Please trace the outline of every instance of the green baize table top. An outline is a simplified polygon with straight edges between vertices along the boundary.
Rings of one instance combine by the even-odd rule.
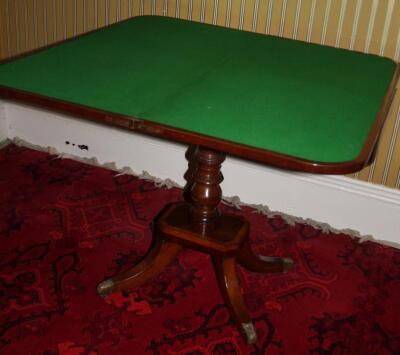
[[[358,156],[379,110],[396,68],[394,61],[376,56],[276,37],[235,30],[187,21],[155,16],[143,16],[132,19],[0,66],[0,85],[34,93],[77,104],[146,120],[303,159],[326,163],[350,161]]]

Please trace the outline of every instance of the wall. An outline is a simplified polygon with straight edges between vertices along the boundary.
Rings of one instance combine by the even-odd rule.
[[[236,28],[281,36],[376,54],[400,61],[400,0],[394,0],[0,0],[0,54],[3,58],[79,34],[133,16],[144,14],[155,14],[182,18]],[[400,91],[396,96],[380,142],[376,160],[373,165],[352,176],[354,178],[400,189]]]

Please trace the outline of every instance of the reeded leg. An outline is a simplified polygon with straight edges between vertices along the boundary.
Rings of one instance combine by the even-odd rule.
[[[236,257],[225,257],[213,256],[213,261],[221,293],[233,317],[238,324],[243,334],[246,338],[248,344],[254,344],[257,340],[257,335],[253,324],[246,308],[240,289],[239,281],[236,269]]]
[[[248,270],[253,272],[264,273],[277,273],[286,272],[292,269],[294,264],[291,258],[286,258],[274,257],[262,256],[258,256],[252,252],[248,240],[242,246],[237,255],[237,260],[239,264]]]
[[[127,289],[138,287],[158,274],[170,263],[182,247],[180,245],[160,239],[156,239],[156,241],[145,257],[140,263],[128,270],[100,283],[97,288],[97,293],[103,297],[111,293]]]

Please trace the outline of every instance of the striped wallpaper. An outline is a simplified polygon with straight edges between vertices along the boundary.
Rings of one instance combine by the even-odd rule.
[[[134,16],[145,14],[152,14],[175,17],[275,35],[376,54],[400,61],[400,0],[0,0],[0,57],[3,58],[57,41]],[[371,166],[351,177],[355,178],[400,189],[400,89],[394,100],[388,121],[384,129],[375,161]]]

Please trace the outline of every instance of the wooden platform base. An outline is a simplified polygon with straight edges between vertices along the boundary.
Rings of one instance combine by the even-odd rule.
[[[198,230],[198,225],[190,224],[191,205],[184,203],[170,205],[156,222],[153,244],[145,258],[138,265],[99,284],[97,291],[102,297],[114,292],[138,287],[159,273],[170,263],[180,250],[184,247],[203,252],[211,255],[221,293],[232,315],[249,344],[256,343],[257,335],[241,294],[236,267],[237,263],[250,271],[263,273],[270,272],[285,272],[291,269],[293,265],[292,260],[287,258],[263,257],[256,256],[251,250],[247,239],[249,231],[249,224],[244,218],[232,215],[221,215],[216,218],[211,228],[207,230]]]

